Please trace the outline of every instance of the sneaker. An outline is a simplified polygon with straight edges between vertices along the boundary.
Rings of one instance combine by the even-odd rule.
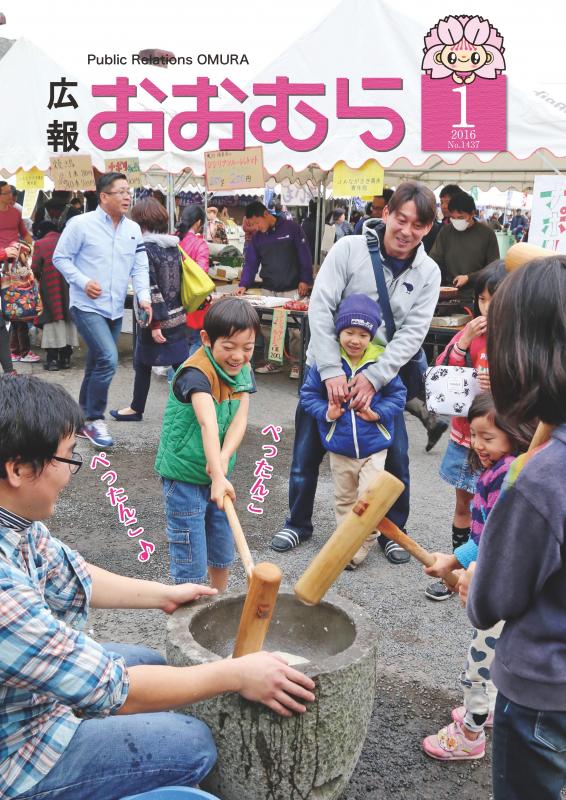
[[[368,536],[351,560],[346,566],[345,569],[351,571],[356,569],[367,557],[370,551],[375,545],[377,541],[379,533],[375,532]]]
[[[12,362],[18,362],[21,360],[21,356],[17,354],[13,353],[11,353],[11,358]]]
[[[430,452],[437,443],[448,428],[448,424],[440,419],[428,433],[427,443],[425,447],[425,452]]]
[[[426,737],[422,743],[423,751],[431,757],[438,760],[475,760],[483,758],[485,754],[485,733],[482,731],[477,739],[472,741],[465,736],[459,723],[454,722],[440,730],[437,734]]]
[[[43,368],[48,371],[59,371],[60,367],[59,362],[56,360],[49,360],[44,363]]]
[[[293,366],[290,371],[289,376],[290,379],[298,380],[300,376],[300,368],[297,366]]]
[[[108,431],[106,424],[103,420],[94,420],[86,423],[78,434],[90,440],[96,447],[103,448],[113,447],[114,441]]]
[[[41,357],[37,355],[30,351],[25,356],[21,356],[19,359],[20,362],[27,363],[36,363],[40,361],[41,361]]]
[[[429,585],[425,591],[425,596],[429,599],[436,601],[441,601],[449,599],[454,594],[441,579]]]
[[[261,367],[254,369],[255,373],[260,374],[271,374],[280,373],[283,371],[281,366],[277,366],[271,362],[268,362]]]
[[[466,712],[465,706],[460,706],[453,709],[451,714],[453,721],[457,723],[462,726],[465,718]],[[484,722],[484,727],[489,728],[493,728],[493,712],[489,712],[488,716],[485,723]]]
[[[275,535],[272,540],[270,545],[272,549],[278,552],[285,552],[293,549],[303,542],[304,542],[311,538],[312,534],[304,535],[305,534],[300,534],[292,528],[284,528]]]
[[[410,560],[410,554],[400,546],[400,545],[381,534],[378,538],[379,543],[387,559],[391,564],[398,565],[406,563]]]

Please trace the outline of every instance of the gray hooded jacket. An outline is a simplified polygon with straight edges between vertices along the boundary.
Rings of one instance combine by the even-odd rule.
[[[340,302],[350,294],[361,293],[379,301],[373,268],[365,237],[378,237],[377,228],[364,225],[364,235],[346,236],[335,243],[327,255],[315,281],[308,313],[311,337],[307,353],[307,366],[316,363],[323,381],[343,375],[339,344],[335,333],[334,318]],[[389,344],[384,322],[378,331],[375,341],[387,346],[381,358],[364,372],[377,391],[392,380],[402,366],[414,356],[421,346],[429,329],[434,310],[438,302],[441,277],[439,267],[426,253],[421,243],[411,264],[395,279],[388,267],[384,265],[385,278],[396,328],[396,332]]]

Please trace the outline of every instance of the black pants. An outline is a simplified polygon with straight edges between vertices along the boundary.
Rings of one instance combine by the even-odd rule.
[[[28,325],[26,322],[16,322],[12,321],[10,328],[10,346],[13,353],[19,356],[24,356],[28,354],[31,348],[29,336]]]
[[[10,350],[10,343],[8,331],[7,331],[4,319],[0,316],[0,363],[5,374],[13,372],[13,367]]]
[[[140,363],[135,363],[134,368],[135,372],[133,398],[130,407],[139,414],[143,414],[145,409],[146,403],[151,381],[152,367],[148,365]],[[172,365],[175,372],[181,364]]]

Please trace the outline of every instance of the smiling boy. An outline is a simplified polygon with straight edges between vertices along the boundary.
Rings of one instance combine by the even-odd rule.
[[[206,314],[201,339],[203,346],[181,366],[174,377],[165,414],[155,469],[162,478],[167,521],[171,576],[176,583],[188,582],[203,583],[208,576],[213,587],[222,592],[226,587],[234,552],[233,537],[223,509],[223,499],[226,493],[234,500],[234,489],[227,477],[233,469],[237,449],[245,433],[249,403],[249,393],[255,391],[253,375],[249,366],[259,325],[258,314],[246,300],[230,296],[215,303]]]

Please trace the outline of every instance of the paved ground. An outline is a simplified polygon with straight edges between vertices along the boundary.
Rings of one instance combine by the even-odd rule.
[[[460,702],[458,679],[469,640],[470,624],[455,598],[435,605],[423,597],[427,579],[414,561],[403,567],[390,566],[380,552],[373,552],[365,565],[354,573],[343,572],[334,588],[366,609],[381,632],[377,697],[372,720],[362,755],[343,800],[454,800],[490,800],[490,758],[470,763],[441,764],[426,758],[420,748],[420,739],[448,722],[450,709]],[[147,565],[138,563],[139,545],[129,538],[105,495],[105,487],[86,465],[63,494],[50,529],[99,566],[124,574],[166,581],[169,573],[160,487],[153,466],[167,390],[166,379],[154,377],[148,411],[143,423],[109,423],[118,444],[109,459],[141,523],[157,550]],[[252,399],[249,429],[239,456],[235,482],[240,517],[255,560],[276,560],[284,570],[285,581],[292,584],[335,526],[332,510],[332,487],[327,464],[323,466],[315,510],[315,535],[311,542],[286,555],[276,556],[267,545],[285,516],[297,386],[284,375],[258,376],[258,392]],[[425,431],[414,418],[408,417],[413,495],[409,532],[430,550],[448,548],[452,503],[452,491],[436,476],[444,442],[429,454],[424,453]],[[145,643],[164,652],[165,618],[160,612],[94,611],[90,620],[97,638]],[[283,439],[261,518],[245,510],[255,462],[261,455],[261,428],[269,422],[283,426]],[[126,406],[131,398],[132,374],[131,359],[126,347],[110,395],[110,408]],[[80,358],[77,367],[68,372],[45,374],[40,365],[20,365],[19,369],[62,383],[76,398],[81,379]],[[241,588],[244,584],[243,571],[238,563],[231,577],[231,586]],[[89,443],[79,439],[85,461],[92,453]]]

